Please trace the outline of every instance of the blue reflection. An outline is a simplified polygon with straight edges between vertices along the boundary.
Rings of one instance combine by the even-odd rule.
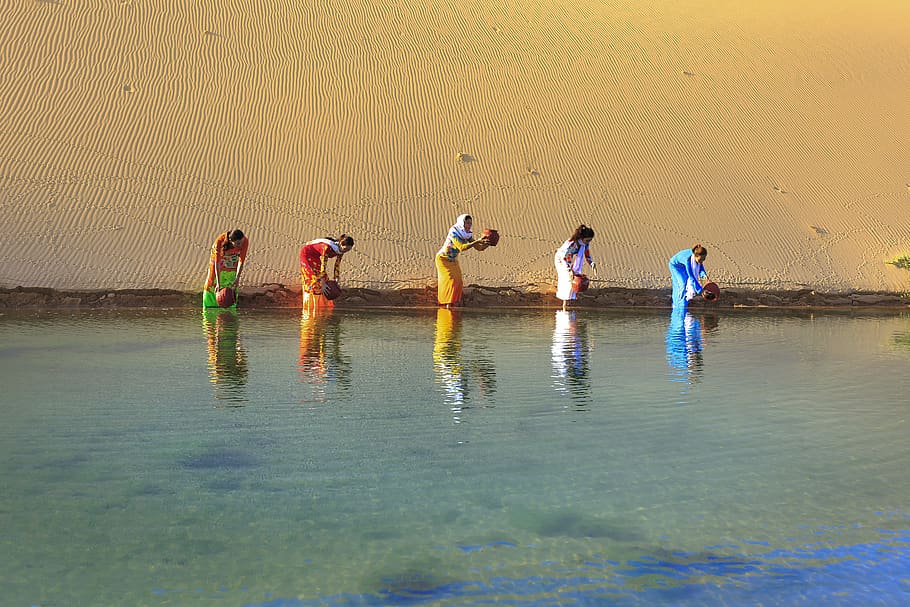
[[[668,364],[674,372],[673,377],[674,381],[693,383],[700,381],[703,373],[703,358],[702,354],[703,344],[701,321],[684,308],[674,308],[671,313],[670,320],[666,334],[666,353]]]
[[[387,579],[384,587],[371,594],[345,594],[306,600],[293,598],[269,600],[249,607],[306,607],[317,606],[374,607],[382,605],[511,605],[523,607],[544,607],[549,605],[632,607],[664,605],[676,607],[722,607],[728,605],[763,605],[769,607],[801,607],[807,605],[823,605],[827,607],[853,607],[859,605],[877,605],[885,607],[904,607],[910,597],[910,537],[907,531],[883,533],[879,541],[837,547],[814,545],[750,556],[673,553],[658,558],[645,556],[622,563],[588,561],[579,565],[559,567],[549,574],[521,578],[497,577],[473,581],[434,581],[432,575],[410,576],[411,585],[397,579]]]

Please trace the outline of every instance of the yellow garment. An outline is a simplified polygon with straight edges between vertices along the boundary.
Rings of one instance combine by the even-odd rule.
[[[451,260],[442,256],[436,256],[436,262],[438,285],[438,303],[442,305],[459,303],[462,297],[463,285],[463,277],[460,265],[457,259]]]

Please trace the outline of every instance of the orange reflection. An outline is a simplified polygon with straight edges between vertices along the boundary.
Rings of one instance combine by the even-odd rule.
[[[247,356],[239,337],[239,320],[236,310],[228,309],[208,308],[203,313],[203,327],[207,338],[208,364],[210,380],[214,387],[214,398],[224,403],[222,406],[237,406],[246,401],[245,388],[248,376]]]
[[[334,307],[334,301],[328,299],[320,293],[309,293],[305,287],[302,292],[302,309],[306,312],[313,313],[317,313],[324,310],[332,310]]]
[[[308,400],[326,402],[330,386],[336,385],[345,388],[349,385],[350,364],[348,358],[344,353],[342,345],[342,331],[340,319],[333,314],[333,306],[319,306],[318,301],[316,306],[303,307],[301,314],[300,328],[299,373],[301,383],[311,387],[312,392]]]

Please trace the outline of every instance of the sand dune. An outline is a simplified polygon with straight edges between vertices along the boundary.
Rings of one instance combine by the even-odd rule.
[[[477,226],[499,228],[501,246],[462,256],[467,281],[496,285],[555,282],[552,253],[580,221],[596,228],[594,251],[603,285],[650,288],[669,285],[665,260],[680,249],[699,242],[709,247],[708,270],[719,283],[739,287],[906,290],[908,273],[885,262],[910,253],[910,35],[910,2],[870,0],[864,3],[682,0],[656,3],[575,1],[427,2],[192,0],[28,0],[0,8],[0,211],[6,254],[0,270],[0,286],[201,289],[209,248],[217,233],[238,226],[252,237],[245,284],[298,283],[297,252],[306,239],[345,232],[358,239],[343,276],[351,286],[422,286],[435,279],[433,256],[458,213],[471,212]]]

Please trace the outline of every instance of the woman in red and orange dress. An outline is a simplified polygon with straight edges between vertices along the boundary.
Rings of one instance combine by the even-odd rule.
[[[343,234],[337,239],[329,237],[313,240],[305,244],[300,250],[300,262],[303,297],[305,303],[315,296],[322,296],[324,283],[328,280],[327,269],[327,261],[331,258],[335,258],[333,273],[333,280],[338,281],[340,274],[340,268],[342,255],[354,247],[354,239],[350,236]]]

